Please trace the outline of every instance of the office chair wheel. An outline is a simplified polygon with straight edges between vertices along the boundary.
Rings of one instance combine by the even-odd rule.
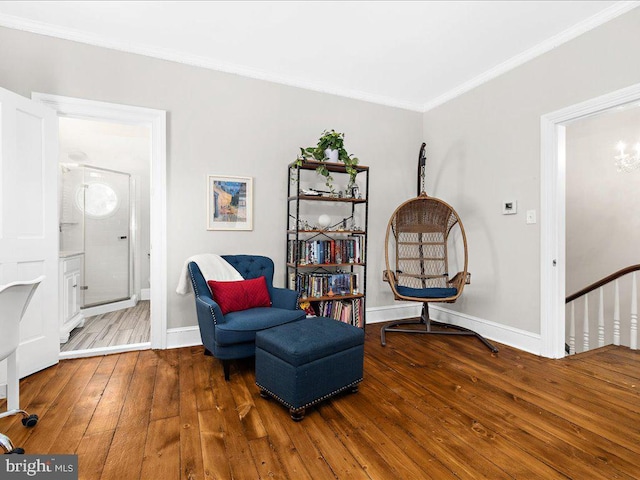
[[[6,454],[24,454],[25,452],[23,448],[14,448],[14,449],[5,453]]]
[[[32,427],[36,425],[38,421],[39,417],[35,414],[32,414],[27,417],[22,419],[22,422],[24,426],[28,427]]]

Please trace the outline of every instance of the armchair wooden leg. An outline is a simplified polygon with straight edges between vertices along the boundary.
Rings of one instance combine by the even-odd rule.
[[[223,367],[224,373],[224,377],[226,381],[229,381],[230,377],[230,360],[222,360]]]

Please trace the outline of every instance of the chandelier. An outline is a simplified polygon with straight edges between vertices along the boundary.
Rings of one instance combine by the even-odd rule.
[[[615,156],[615,163],[618,172],[630,172],[639,168],[640,168],[640,143],[637,143],[634,148],[635,152],[634,154],[625,153],[626,145],[620,141],[617,145],[617,147],[619,154]]]

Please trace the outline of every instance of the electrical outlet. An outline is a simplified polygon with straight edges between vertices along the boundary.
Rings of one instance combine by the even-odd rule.
[[[502,210],[503,215],[507,215],[516,214],[517,212],[517,201],[513,200],[503,201],[503,212]]]

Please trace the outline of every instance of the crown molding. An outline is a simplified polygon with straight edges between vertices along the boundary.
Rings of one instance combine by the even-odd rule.
[[[234,64],[216,61],[206,57],[188,54],[169,49],[118,41],[102,36],[10,15],[0,13],[0,26],[63,39],[91,45],[150,57],[232,74],[318,92],[330,94],[353,99],[423,113],[423,106],[419,103],[414,103],[390,97],[368,93],[356,90],[340,88],[317,82],[312,82],[298,78],[275,74],[270,72]]]
[[[10,15],[0,14],[0,26],[73,41],[91,45],[140,55],[242,76],[317,92],[329,94],[386,106],[424,113],[457,97],[575,38],[580,35],[640,6],[640,0],[621,1],[545,41],[466,82],[423,104],[416,103],[385,96],[368,93],[357,90],[338,88],[325,84],[287,76],[279,75],[266,71],[229,63],[219,62],[206,57],[187,54],[174,50],[118,41],[102,36]]]
[[[537,45],[521,53],[472,79],[439,96],[423,105],[422,111],[426,112],[437,107],[497,77],[547,52],[611,20],[640,6],[640,1],[620,1],[610,7]]]

